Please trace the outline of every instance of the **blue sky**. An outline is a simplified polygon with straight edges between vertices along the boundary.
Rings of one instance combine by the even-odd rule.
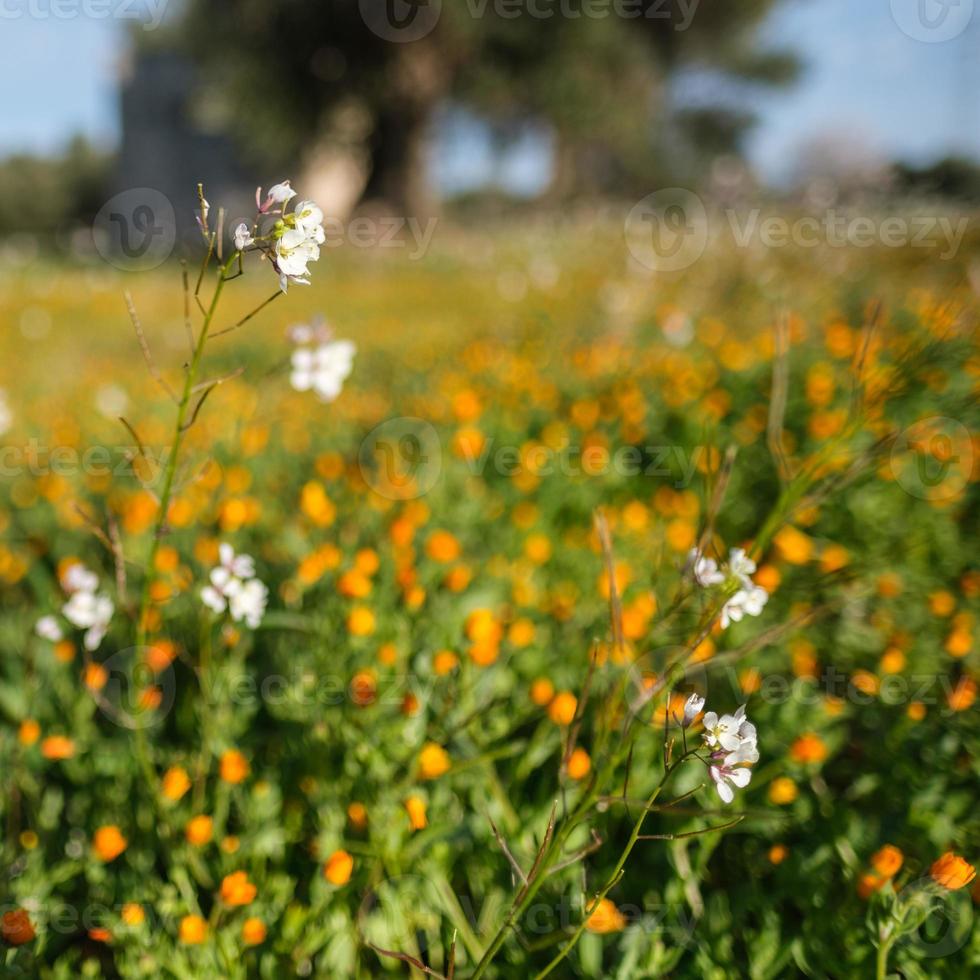
[[[805,139],[814,133],[843,132],[888,155],[923,161],[957,150],[980,156],[980,8],[957,38],[936,44],[910,38],[898,25],[892,8],[917,4],[920,0],[786,0],[766,27],[771,40],[797,50],[807,67],[797,87],[776,95],[759,96],[756,107],[763,121],[751,140],[750,154],[761,171],[771,177],[785,175]],[[80,16],[72,20],[27,17],[27,0],[3,0],[3,11],[22,11],[20,18],[6,13],[0,27],[0,91],[6,93],[0,121],[0,154],[18,150],[51,151],[77,131],[110,144],[117,136],[116,79],[124,58],[125,21]],[[970,14],[975,0],[960,0],[959,17]],[[51,9],[42,0],[36,9]],[[936,5],[947,0],[923,0]],[[512,165],[520,172],[520,159]],[[79,11],[87,0],[78,0]]]

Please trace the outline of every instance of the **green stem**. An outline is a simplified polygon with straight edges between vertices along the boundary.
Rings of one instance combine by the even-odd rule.
[[[600,891],[584,911],[582,921],[567,943],[544,969],[535,976],[534,980],[542,980],[552,972],[574,949],[586,928],[590,917],[602,900],[623,876],[625,865],[638,841],[647,816],[672,774],[694,751],[680,756],[676,762],[667,767],[662,778],[645,803],[638,818],[635,822],[629,839],[613,871]]]
[[[516,899],[504,921],[491,941],[470,979],[477,980],[483,977],[505,941],[508,932],[536,895],[545,881],[552,866],[563,851],[568,839],[598,797],[598,781],[583,798],[561,829],[555,835],[539,866],[537,875],[526,887],[525,891]],[[623,868],[639,837],[649,809],[656,800],[673,771],[694,752],[679,757],[668,769],[644,806],[643,810],[635,824],[628,843],[606,885],[593,904],[603,897],[615,884],[621,876]],[[580,928],[563,950],[540,976],[544,976],[565,957],[578,940],[592,909],[587,912]]]
[[[889,947],[883,944],[877,949],[876,976],[876,980],[886,980],[887,974],[887,963],[889,951]]]
[[[173,444],[166,463],[163,488],[160,500],[159,511],[153,530],[142,590],[137,622],[136,641],[136,657],[140,656],[146,645],[147,621],[157,556],[167,517],[185,425],[197,376],[209,331],[215,315],[227,273],[235,259],[233,255],[226,264],[220,268],[217,284],[204,320],[190,363],[186,368],[183,392],[178,406]],[[137,759],[148,789],[156,797],[155,775],[149,753],[145,731],[138,721],[135,731],[135,744]]]
[[[155,579],[155,564],[169,509],[178,460],[193,392],[205,346],[227,275],[237,256],[237,251],[219,271],[218,281],[203,323],[190,363],[186,368],[184,385],[177,412],[173,443],[166,464],[158,514],[153,530],[141,596],[137,626],[137,651],[145,646],[147,630],[146,619],[149,610],[151,589]]]

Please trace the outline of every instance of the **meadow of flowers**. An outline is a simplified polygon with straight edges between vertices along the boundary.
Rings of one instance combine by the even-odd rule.
[[[257,198],[256,222],[225,230],[201,196],[199,262],[136,275],[107,266],[10,265],[2,297],[0,524],[0,814],[3,820],[0,950],[4,976],[589,978],[958,977],[980,972],[975,865],[980,855],[977,615],[980,611],[977,297],[966,264],[905,252],[713,250],[683,275],[652,277],[628,264],[620,224],[604,218],[471,233],[452,230],[423,262],[397,254],[323,250],[320,210],[283,183]]]

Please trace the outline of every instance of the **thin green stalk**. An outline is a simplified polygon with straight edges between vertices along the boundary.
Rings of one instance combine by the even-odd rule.
[[[173,442],[166,464],[158,514],[153,530],[141,596],[137,626],[137,650],[145,646],[147,629],[146,620],[149,608],[151,588],[155,579],[155,564],[169,508],[180,450],[185,432],[185,426],[194,388],[207,339],[222,292],[227,273],[233,264],[238,252],[219,270],[218,280],[209,306],[190,362],[185,372],[185,381],[177,412]]]
[[[623,876],[626,863],[640,837],[645,820],[673,772],[695,752],[691,750],[667,767],[662,778],[647,800],[634,824],[630,837],[613,870],[603,887],[584,911],[582,921],[567,943],[544,969],[535,976],[534,980],[541,980],[548,975],[567,957],[577,944],[583,933],[590,917],[601,901]]]

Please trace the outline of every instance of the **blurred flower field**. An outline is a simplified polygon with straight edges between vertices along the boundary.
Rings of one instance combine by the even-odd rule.
[[[188,427],[161,538],[152,546],[173,432],[173,407],[147,368],[122,295],[129,291],[163,382],[178,389],[188,356],[179,266],[139,275],[102,267],[29,266],[5,275],[0,381],[7,410],[0,488],[0,797],[5,977],[584,977],[588,978],[965,977],[980,971],[974,866],[980,854],[977,616],[980,612],[977,298],[967,263],[938,263],[906,251],[712,252],[685,274],[652,278],[627,265],[618,228],[601,223],[444,238],[423,261],[353,250],[324,253],[311,279],[205,349],[206,376],[221,379]],[[218,329],[265,301],[276,282],[260,266],[226,286]],[[334,336],[357,345],[352,370],[294,354],[321,329],[320,310]]]

